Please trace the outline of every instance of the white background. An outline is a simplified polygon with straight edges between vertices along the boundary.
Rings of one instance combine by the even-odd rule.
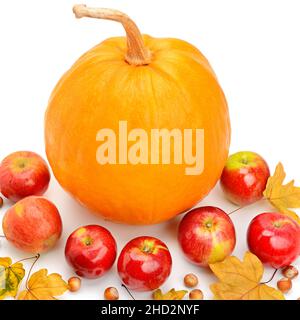
[[[175,0],[115,0],[97,1],[87,1],[89,5],[115,8],[124,11],[134,19],[144,33],[159,37],[176,37],[189,41],[200,49],[209,59],[219,78],[228,100],[232,124],[232,137],[231,152],[247,149],[263,154],[273,171],[277,161],[282,161],[290,178],[295,178],[300,183],[299,111],[300,107],[300,0],[187,0],[183,1]],[[0,28],[1,32],[0,59],[0,159],[11,152],[19,150],[32,150],[44,155],[43,130],[43,119],[49,94],[60,77],[80,55],[99,42],[109,37],[125,34],[120,25],[111,21],[76,20],[72,13],[73,0],[37,0],[15,1],[1,1]],[[140,227],[124,226],[106,222],[92,215],[67,195],[52,177],[51,186],[46,194],[58,207],[62,215],[64,226],[63,236],[58,246],[50,252],[42,256],[35,269],[46,267],[51,272],[61,273],[65,279],[73,275],[64,258],[64,245],[68,235],[79,226],[94,223],[107,227],[116,237],[119,251],[133,237],[143,235],[154,235],[168,244],[173,257],[173,272],[163,287],[164,291],[171,288],[184,289],[182,280],[185,273],[193,272],[199,276],[199,288],[204,291],[205,299],[213,298],[208,285],[216,280],[208,271],[188,263],[181,253],[176,240],[177,219],[161,225]],[[115,267],[105,276],[97,280],[84,280],[82,290],[77,294],[66,293],[63,299],[102,299],[104,288],[115,285],[119,290],[121,298],[128,299],[128,294],[121,288]],[[273,209],[266,204],[257,204],[232,216],[237,230],[238,241],[234,254],[241,258],[247,248],[245,238],[248,224],[256,214]],[[236,207],[228,203],[218,187],[200,204],[218,206],[229,212]],[[11,256],[16,261],[29,255],[16,250],[5,241],[1,240],[0,256]],[[300,296],[300,277],[294,283],[293,289],[286,297],[291,300]],[[150,293],[133,293],[137,299],[150,298]],[[265,276],[266,281],[272,272],[268,267]],[[9,205],[0,210],[1,217]],[[30,265],[29,261],[26,265],[28,271]]]

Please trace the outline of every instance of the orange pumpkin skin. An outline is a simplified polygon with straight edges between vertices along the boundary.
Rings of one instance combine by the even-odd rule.
[[[127,63],[124,58],[126,51],[126,38],[120,37],[107,39],[83,55],[61,79],[51,96],[45,119],[45,130],[46,152],[55,176],[64,189],[71,193],[77,200],[106,219],[129,224],[152,224],[165,221],[192,207],[214,187],[220,176],[228,155],[230,139],[230,125],[227,104],[223,93],[214,73],[205,57],[194,47],[188,43],[180,40],[167,38],[159,39],[144,35],[143,41],[152,54],[152,60],[148,65],[134,66]],[[100,165],[96,160],[96,151],[100,144],[96,140],[96,134],[102,128],[111,128],[117,133],[120,120],[128,120],[128,131],[135,128],[141,128],[147,131],[150,137],[150,130],[154,128],[204,129],[205,138],[204,151],[204,172],[200,175],[185,175],[186,164],[157,165],[153,164]]]

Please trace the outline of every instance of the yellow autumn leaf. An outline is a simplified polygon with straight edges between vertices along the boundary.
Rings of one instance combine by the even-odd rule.
[[[153,292],[153,299],[156,300],[182,300],[183,298],[187,293],[187,291],[185,290],[181,290],[177,291],[174,289],[169,290],[167,293],[163,294],[161,290],[162,289],[157,289],[157,290]]]
[[[222,262],[211,264],[210,267],[214,274],[219,280],[219,282],[212,284],[210,288],[214,295],[214,298],[218,300],[284,300],[285,298],[281,292],[261,282],[264,271],[261,261],[253,254],[247,251],[242,262],[234,256],[228,257]]]
[[[24,277],[25,273],[25,271],[22,263],[18,262],[14,264],[12,264],[12,262],[11,258],[7,257],[3,258],[0,258],[0,300],[4,299],[4,298],[9,296],[14,297],[16,296],[19,288],[20,283]]]
[[[62,279],[61,275],[54,273],[48,275],[47,269],[42,269],[32,274],[27,284],[27,289],[21,292],[18,297],[19,300],[57,300],[55,296],[60,296],[68,290],[68,286],[66,282]]]
[[[283,183],[286,176],[283,166],[280,162],[276,167],[274,175],[269,178],[267,184],[266,188],[264,192],[264,197],[270,201],[270,203],[282,213],[292,218],[300,224],[300,219],[298,215],[293,211],[289,209],[294,208],[300,208],[300,187],[296,187],[293,180],[288,183],[284,185]]]

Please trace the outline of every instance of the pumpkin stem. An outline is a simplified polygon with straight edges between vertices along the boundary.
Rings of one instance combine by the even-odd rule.
[[[149,64],[151,60],[151,55],[150,51],[146,48],[141,34],[138,28],[134,22],[125,14],[119,11],[110,9],[100,8],[91,8],[84,5],[76,5],[73,7],[73,11],[77,19],[78,18],[87,17],[101,19],[111,20],[119,22],[122,24],[126,32],[127,38],[127,53],[125,59],[129,64],[138,66],[145,65]]]

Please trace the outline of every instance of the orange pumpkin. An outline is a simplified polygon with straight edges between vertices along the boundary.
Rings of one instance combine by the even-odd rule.
[[[152,224],[167,220],[192,207],[214,187],[220,176],[228,155],[230,139],[230,124],[226,100],[215,74],[206,59],[197,48],[182,40],[167,38],[155,38],[140,34],[139,29],[129,17],[118,11],[106,9],[94,9],[81,5],[73,7],[77,18],[88,17],[114,20],[123,24],[127,36],[107,39],[83,55],[60,80],[51,96],[45,119],[45,130],[46,152],[55,176],[64,189],[71,193],[78,201],[107,219],[130,224]],[[127,159],[115,164],[98,164],[97,153],[100,143],[96,138],[100,129],[107,128],[116,132],[116,154],[120,156],[121,150],[138,141],[119,141],[118,133],[120,121],[127,121],[128,132],[136,128],[142,128],[149,136],[152,129],[178,129],[182,132],[186,129],[204,129],[204,168],[201,174],[186,175],[187,162],[177,163],[171,161],[169,164],[147,162],[129,163]],[[176,156],[175,148],[170,148],[171,158]],[[196,153],[196,143],[194,138],[191,148]],[[149,143],[147,151],[151,152]]]

